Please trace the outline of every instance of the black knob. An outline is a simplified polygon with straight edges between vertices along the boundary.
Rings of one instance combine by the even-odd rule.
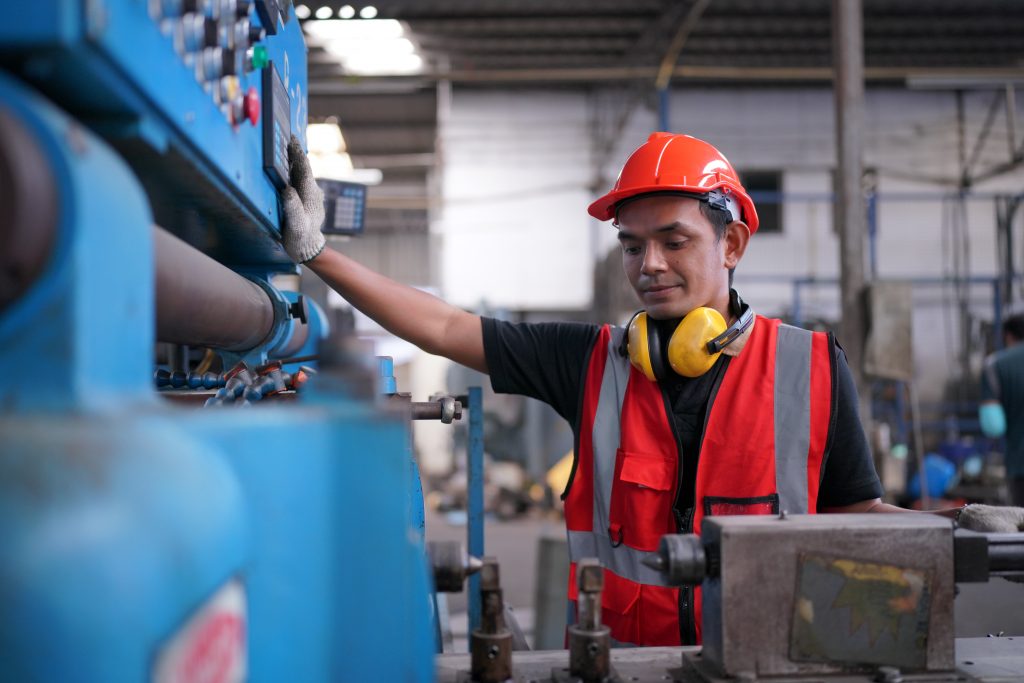
[[[307,316],[303,296],[299,295],[298,300],[290,305],[288,310],[291,317],[299,319],[303,324],[307,324]]]
[[[227,76],[238,75],[238,59],[236,51],[228,49],[224,49],[222,52],[222,76]]]

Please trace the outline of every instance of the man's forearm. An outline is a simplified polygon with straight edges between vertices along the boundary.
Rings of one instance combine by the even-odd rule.
[[[343,296],[348,302],[393,334],[412,343],[430,353],[444,356],[469,367],[487,373],[487,368],[483,348],[480,318],[423,291],[404,285],[373,271],[330,247],[326,247],[319,255],[305,264],[333,289]]]

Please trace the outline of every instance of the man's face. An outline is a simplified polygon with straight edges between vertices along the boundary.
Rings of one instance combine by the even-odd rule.
[[[710,306],[725,312],[728,305],[728,269],[735,266],[735,261],[727,257],[727,239],[717,240],[712,223],[701,213],[699,200],[689,198],[666,195],[643,198],[626,204],[617,216],[618,237],[622,248],[624,269],[628,279],[648,315],[655,319],[680,318],[699,306]]]

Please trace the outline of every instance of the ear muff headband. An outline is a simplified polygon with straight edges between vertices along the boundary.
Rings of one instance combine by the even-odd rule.
[[[723,332],[708,342],[706,346],[708,353],[714,354],[719,353],[747,330],[753,322],[754,316],[753,310],[748,306],[746,306],[737,321],[730,326]]]

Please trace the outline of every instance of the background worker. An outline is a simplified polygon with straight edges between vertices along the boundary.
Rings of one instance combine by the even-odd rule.
[[[426,350],[490,375],[495,392],[523,394],[547,402],[574,427],[576,461],[564,499],[571,561],[597,556],[607,570],[602,612],[616,642],[637,645],[674,645],[700,642],[700,590],[666,587],[661,576],[640,562],[665,533],[698,531],[704,515],[902,511],[881,501],[882,491],[858,416],[856,392],[846,360],[831,334],[813,333],[756,315],[731,288],[732,276],[759,224],[755,207],[729,162],[714,146],[689,136],[656,132],[628,158],[613,189],[590,206],[590,214],[617,227],[625,273],[644,309],[624,328],[573,323],[513,324],[473,315],[423,292],[391,281],[328,247],[319,230],[323,217],[322,199],[297,141],[290,148],[293,187],[283,193],[286,226],[283,243],[292,259],[305,264],[356,307],[392,333]],[[570,573],[569,598],[574,599],[575,583]]]
[[[981,379],[981,404],[979,408],[979,418],[983,433],[991,438],[1006,437],[1005,464],[1010,501],[1015,505],[1024,505],[1024,418],[1024,343],[1024,314],[1016,314],[1005,319],[1001,326],[1004,348],[992,354],[986,359]]]

